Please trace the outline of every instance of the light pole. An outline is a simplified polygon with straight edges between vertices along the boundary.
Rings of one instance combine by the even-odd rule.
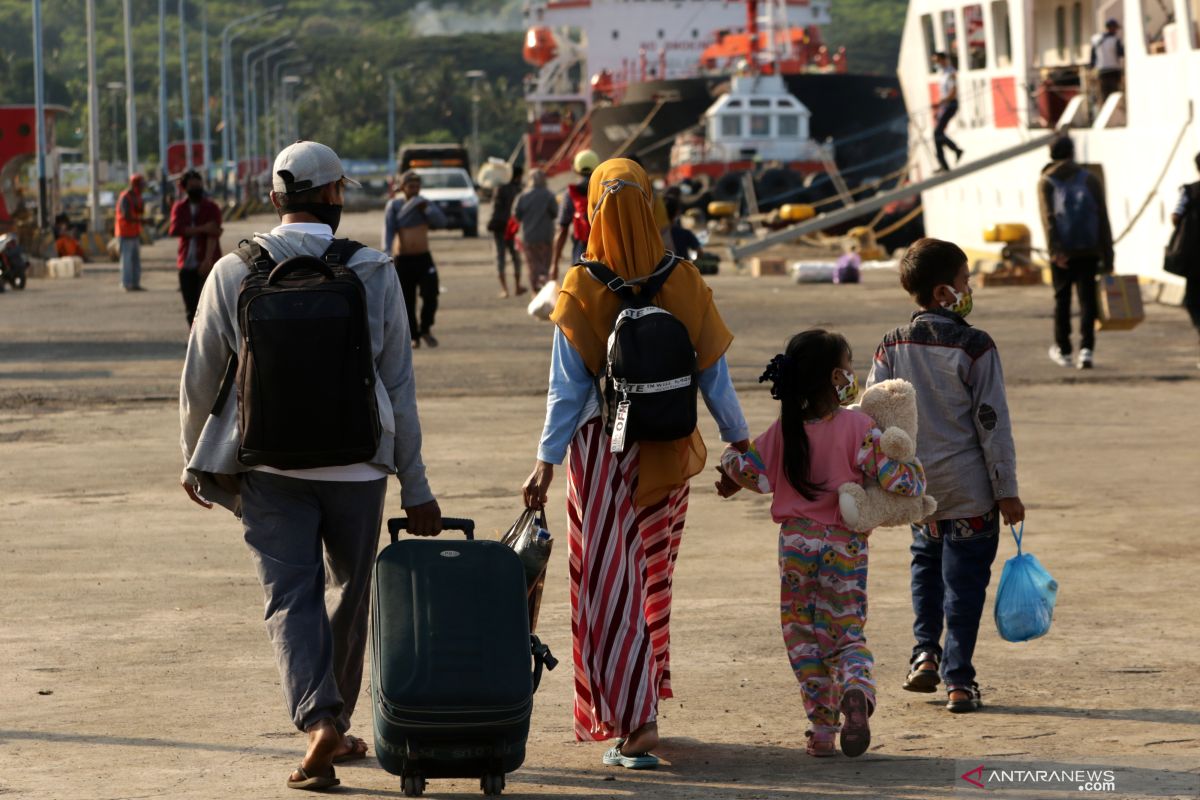
[[[36,156],[39,191],[38,219],[40,228],[48,227],[46,146],[45,95],[43,77],[43,43],[41,5],[41,0],[33,0],[32,20],[33,24],[34,82],[36,125]]]
[[[125,72],[126,78],[125,85],[128,89],[126,100],[127,153],[128,169],[131,175],[139,171],[135,97],[135,88],[133,70],[131,0],[123,0],[123,8],[125,47]]]
[[[293,101],[291,91],[292,87],[300,83],[302,79],[297,75],[285,75],[282,79],[283,89],[282,118],[282,128],[283,134],[279,143],[281,149],[285,137],[294,139],[299,137],[298,131],[295,129],[292,105]]]
[[[250,60],[250,66],[247,81],[250,91],[250,101],[251,113],[248,125],[250,136],[249,154],[252,161],[256,162],[261,155],[259,149],[261,144],[260,133],[261,110],[258,83],[258,65],[262,63],[263,79],[266,84],[268,62],[270,58],[279,53],[293,48],[295,44],[289,40],[286,44],[270,49]],[[270,43],[277,44],[279,40],[284,39],[286,35]],[[267,94],[267,89],[264,84],[263,95]]]
[[[119,94],[125,88],[125,84],[115,81],[106,83],[106,88],[111,92],[112,96],[112,160],[113,164],[117,164],[118,154],[119,126]]]
[[[242,56],[243,112],[243,133],[244,153],[249,160],[252,152],[251,131],[251,98],[253,94],[253,82],[250,70],[250,56],[275,45],[287,38],[289,34],[284,33],[267,42],[261,43],[250,48],[243,52]],[[248,172],[255,170],[256,166],[251,161],[248,165]],[[240,180],[237,195],[239,202],[242,198]]]
[[[233,40],[238,34],[232,32],[234,28],[260,18],[278,13],[283,7],[278,5],[238,18],[229,23],[221,31],[221,83],[222,105],[222,183],[226,198],[228,194],[228,170],[231,159],[234,167],[236,184],[237,156],[235,100],[232,83],[232,68],[231,47]]]
[[[88,115],[89,162],[90,160],[89,179],[90,231],[97,232],[100,227],[99,190],[100,143],[99,128],[99,96],[96,73],[95,34],[95,0],[86,0],[85,8],[87,45]],[[114,123],[114,162],[116,146],[116,132]]]
[[[185,169],[193,169],[192,137],[188,68],[187,37],[185,0],[178,0],[179,36],[181,90],[181,99],[185,157]]]
[[[471,157],[474,168],[478,169],[481,157],[481,150],[479,140],[479,116],[478,109],[480,98],[478,81],[487,76],[483,70],[470,70],[465,73],[466,77],[472,81],[472,130]]]
[[[207,3],[203,3],[201,14],[201,42],[203,109],[203,125],[202,154],[206,187],[211,191],[212,168],[211,163],[211,125],[209,67]]]
[[[261,113],[256,110],[256,144],[262,144],[264,158],[271,159],[272,155],[271,122],[272,122],[271,101],[273,88],[278,82],[278,70],[272,71],[270,61],[275,56],[289,51],[296,48],[294,41],[269,51],[262,56],[262,80],[263,88]],[[263,126],[263,130],[259,132],[258,127],[260,121]]]
[[[388,99],[387,97],[388,117],[387,133],[388,137],[388,172],[389,180],[396,175],[397,167],[396,157],[395,94],[395,81],[393,76],[389,73],[387,83]]]
[[[159,114],[158,125],[160,169],[160,204],[164,212],[167,210],[168,172],[167,156],[168,144],[166,66],[165,57],[166,49],[165,0],[158,0],[158,38],[159,48],[158,57],[159,79]]]
[[[304,59],[285,59],[276,63],[272,70],[273,104],[267,104],[266,115],[270,123],[268,139],[268,155],[278,152],[283,146],[282,141],[282,127],[280,110],[283,104],[282,93],[281,72],[285,69],[307,63]]]

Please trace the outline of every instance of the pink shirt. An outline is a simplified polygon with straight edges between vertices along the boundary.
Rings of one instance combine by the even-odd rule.
[[[839,409],[829,418],[804,423],[810,447],[810,477],[812,484],[824,487],[817,492],[816,500],[807,500],[788,482],[784,466],[784,450],[781,424],[778,420],[754,441],[752,449],[739,459],[742,475],[734,478],[740,483],[754,472],[758,491],[773,493],[772,516],[777,524],[793,518],[806,518],[824,525],[846,526],[839,509],[838,486],[849,482],[863,484],[864,473],[859,456],[875,424],[869,416],[857,410]]]

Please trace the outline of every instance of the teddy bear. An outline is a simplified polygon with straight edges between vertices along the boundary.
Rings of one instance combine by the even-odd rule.
[[[916,462],[917,407],[915,390],[909,382],[901,379],[890,379],[872,386],[863,393],[858,409],[870,416],[882,432],[879,448],[892,460],[909,463]],[[845,483],[838,488],[840,509],[843,519],[852,531],[866,532],[878,527],[902,526],[928,519],[937,509],[935,498],[926,495],[911,497],[888,492],[872,480],[866,487],[855,483]]]

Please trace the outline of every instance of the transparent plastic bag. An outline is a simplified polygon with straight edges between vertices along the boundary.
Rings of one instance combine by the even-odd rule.
[[[1007,560],[1002,572],[995,600],[994,617],[1000,636],[1009,642],[1023,642],[1044,636],[1050,629],[1057,597],[1058,583],[1032,554],[1022,552],[1023,522],[1019,531],[1013,526],[1012,531],[1018,547],[1017,555]]]
[[[526,508],[501,539],[501,543],[515,550],[525,569],[531,634],[535,630],[553,541],[545,520],[544,510]]]

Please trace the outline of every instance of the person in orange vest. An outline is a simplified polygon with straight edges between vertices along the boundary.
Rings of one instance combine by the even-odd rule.
[[[144,178],[139,174],[133,174],[130,179],[129,187],[119,195],[116,211],[115,235],[119,242],[121,265],[121,284],[126,291],[143,291],[140,281],[141,274],[140,247],[141,224],[144,213],[144,203],[142,197]]]

